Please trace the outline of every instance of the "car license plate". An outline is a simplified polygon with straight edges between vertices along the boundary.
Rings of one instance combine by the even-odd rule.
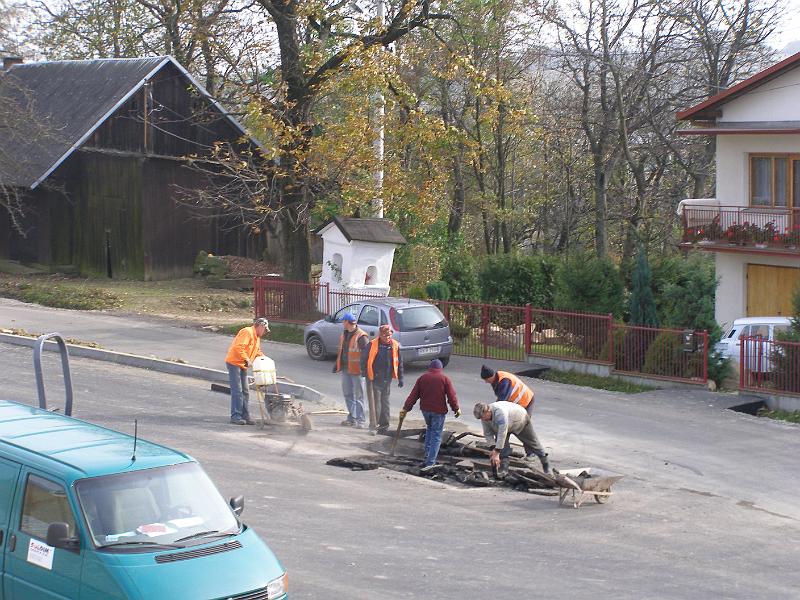
[[[418,355],[427,355],[438,354],[440,350],[440,347],[436,346],[434,347],[422,348],[418,349]]]

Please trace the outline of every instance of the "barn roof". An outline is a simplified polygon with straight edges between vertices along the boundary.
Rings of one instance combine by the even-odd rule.
[[[334,216],[332,221],[318,230],[320,235],[331,226],[336,226],[346,238],[348,242],[359,241],[400,244],[406,244],[407,242],[403,235],[395,228],[392,222],[381,218],[370,218],[338,217]]]
[[[34,189],[51,174],[69,155],[83,144],[94,131],[166,64],[172,64],[182,72],[201,93],[210,99],[208,94],[177,61],[167,55],[147,58],[52,61],[18,64],[0,73],[0,111],[16,110],[24,118],[14,121],[7,115],[4,119],[21,128],[16,135],[0,135],[0,181],[8,185]],[[240,132],[246,133],[240,124],[212,99],[217,108],[227,117]],[[35,117],[26,120],[25,115]]]

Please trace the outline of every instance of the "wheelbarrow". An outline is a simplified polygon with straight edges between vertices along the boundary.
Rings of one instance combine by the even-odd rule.
[[[624,476],[607,470],[591,468],[579,468],[562,471],[553,470],[553,477],[559,488],[559,504],[563,505],[571,493],[573,508],[579,508],[588,497],[592,496],[599,505],[607,502],[612,494],[611,489],[612,485]]]

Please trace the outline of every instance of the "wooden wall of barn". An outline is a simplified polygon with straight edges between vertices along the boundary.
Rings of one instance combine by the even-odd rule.
[[[81,175],[73,191],[76,209],[75,222],[75,263],[81,274],[138,279],[145,278],[142,220],[142,159],[134,157],[112,156],[98,153],[80,152],[71,159],[78,161]]]

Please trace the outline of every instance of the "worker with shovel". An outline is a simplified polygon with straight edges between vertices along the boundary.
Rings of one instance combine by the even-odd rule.
[[[482,421],[483,430],[486,441],[491,445],[490,461],[493,467],[497,468],[499,477],[507,475],[511,451],[510,438],[511,434],[515,435],[523,445],[526,453],[525,462],[530,462],[537,456],[541,462],[543,472],[548,475],[550,471],[548,455],[544,450],[539,441],[533,428],[530,416],[520,405],[505,401],[498,401],[490,404],[478,403],[474,406],[474,417]]]
[[[251,425],[255,422],[249,418],[249,386],[247,378],[247,370],[256,358],[263,355],[260,348],[260,338],[270,331],[267,318],[255,318],[253,325],[240,329],[230,346],[225,359],[228,372],[231,396],[230,423],[238,425]]]
[[[380,326],[379,337],[371,341],[368,349],[365,372],[368,395],[372,394],[374,400],[370,405],[370,411],[377,415],[377,433],[386,433],[389,428],[390,409],[389,400],[391,383],[393,379],[398,380],[398,387],[402,388],[404,384],[404,376],[403,363],[400,357],[399,343],[392,336],[391,325],[385,324]],[[371,415],[371,423],[375,417]]]
[[[404,404],[403,408],[400,412],[400,424],[419,398],[420,406],[426,425],[424,448],[425,448],[425,460],[420,472],[428,473],[436,469],[436,461],[440,447],[448,403],[453,411],[456,418],[461,417],[461,412],[452,381],[443,372],[443,366],[441,360],[435,359],[430,363],[428,371],[419,377]]]

